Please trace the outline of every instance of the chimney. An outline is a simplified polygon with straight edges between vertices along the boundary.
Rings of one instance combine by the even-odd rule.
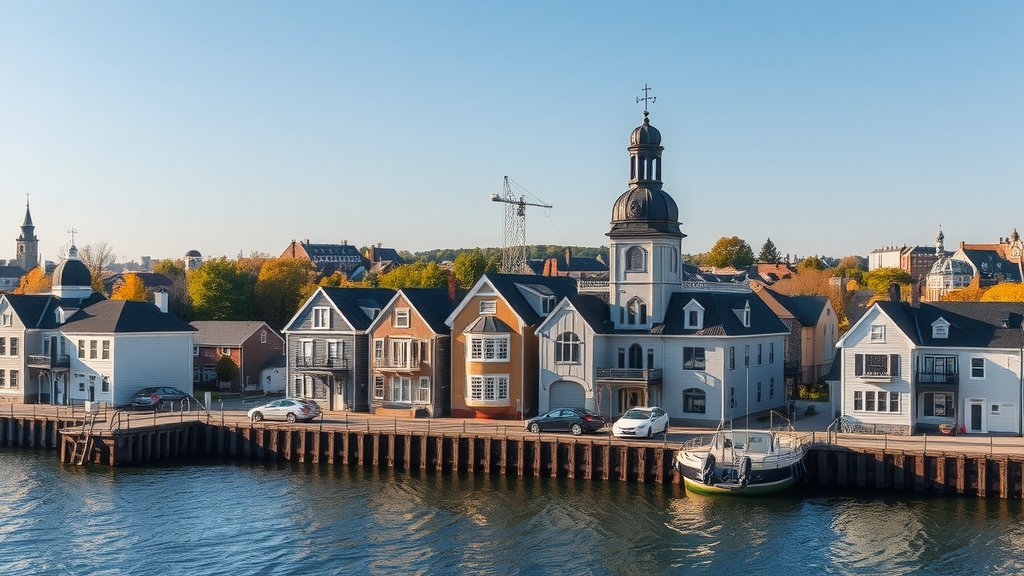
[[[162,290],[154,292],[154,304],[159,308],[161,312],[166,314],[168,311],[168,304],[169,296],[167,292]]]
[[[457,280],[453,270],[449,271],[448,280],[448,295],[450,300],[455,301],[457,292]]]
[[[565,256],[566,266],[566,270],[571,269],[571,247],[566,247]]]
[[[900,285],[892,281],[889,286],[888,295],[890,301],[895,302],[900,302],[901,298],[900,289]]]
[[[371,244],[368,249],[368,253],[367,258],[371,263],[375,262],[375,246]]]
[[[915,282],[911,284],[909,298],[909,303],[911,307],[916,308],[920,308],[920,298],[921,286],[919,282]]]

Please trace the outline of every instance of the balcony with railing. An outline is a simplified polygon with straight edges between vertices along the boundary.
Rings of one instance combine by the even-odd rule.
[[[68,368],[70,364],[69,355],[30,354],[28,357],[28,366],[31,368],[49,369],[58,368]]]
[[[417,358],[400,358],[387,357],[373,358],[373,364],[374,368],[382,370],[409,371],[414,370],[418,370],[420,366],[420,360]]]
[[[316,369],[339,370],[349,370],[348,359],[343,357],[335,357],[322,355],[306,356],[300,355],[295,358],[295,367],[298,369]]]
[[[941,372],[918,370],[916,376],[916,382],[919,384],[941,384],[959,386],[959,376],[958,372]]]
[[[662,369],[635,369],[613,368],[597,368],[597,381],[600,383],[630,383],[645,384],[660,383],[662,379]]]

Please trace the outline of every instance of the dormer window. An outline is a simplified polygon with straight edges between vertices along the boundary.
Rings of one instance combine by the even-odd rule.
[[[748,328],[750,327],[751,315],[749,300],[747,300],[743,309],[733,309],[734,314],[736,314],[737,318],[742,322],[743,326]]]
[[[699,330],[703,328],[703,323],[704,309],[696,300],[692,299],[684,307],[684,328]]]
[[[555,300],[554,296],[547,296],[541,299],[542,309],[542,314],[546,315],[550,313],[554,309],[555,305]]]
[[[943,318],[940,318],[931,324],[932,328],[932,338],[937,339],[948,339],[949,329],[950,323]]]

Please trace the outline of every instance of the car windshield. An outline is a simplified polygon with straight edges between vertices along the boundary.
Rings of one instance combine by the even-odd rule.
[[[641,420],[645,420],[650,418],[650,411],[633,409],[628,411],[623,415],[623,419]]]

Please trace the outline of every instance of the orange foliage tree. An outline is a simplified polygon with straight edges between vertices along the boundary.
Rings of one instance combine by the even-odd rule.
[[[114,292],[111,297],[112,300],[146,301],[146,288],[144,284],[137,274],[130,273],[125,275],[123,283]]]
[[[986,290],[980,299],[983,302],[1024,302],[1024,284],[1014,283],[1000,283]]]
[[[36,267],[21,278],[19,287],[15,290],[14,294],[35,294],[49,292],[51,287],[51,278],[47,275],[42,267]]]

